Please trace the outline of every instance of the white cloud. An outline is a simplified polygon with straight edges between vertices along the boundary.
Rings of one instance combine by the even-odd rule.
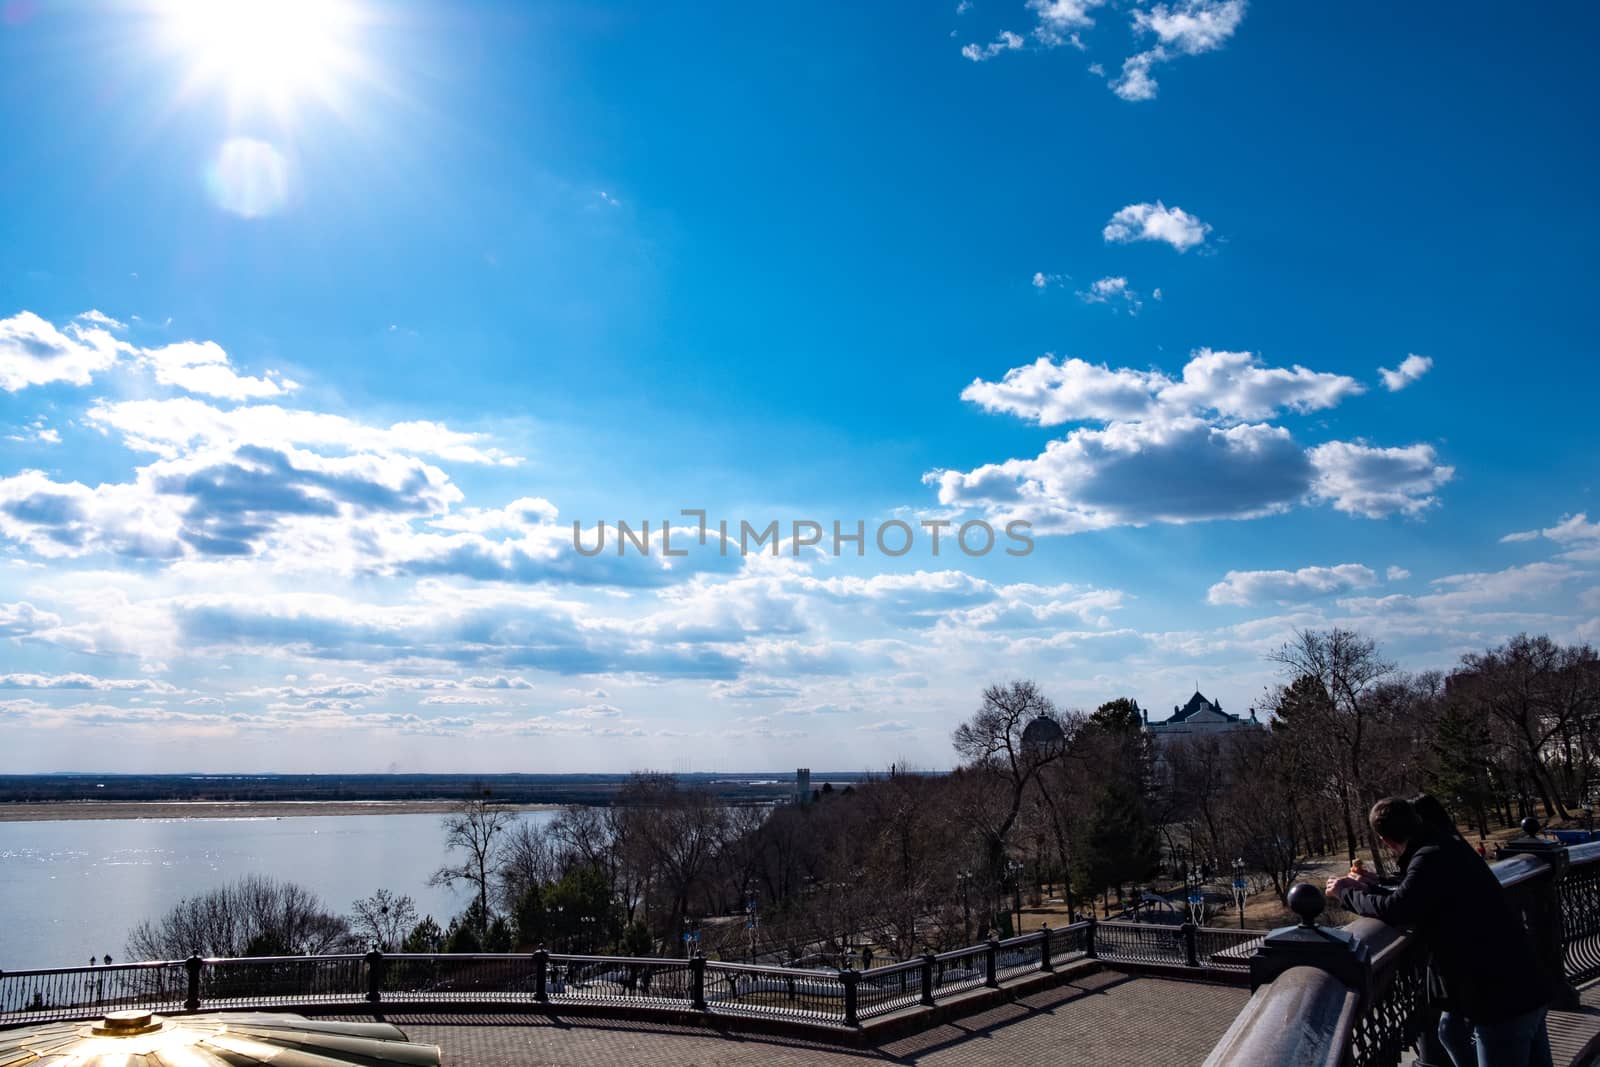
[[[1160,403],[1190,411],[1213,411],[1225,418],[1252,419],[1265,418],[1284,410],[1303,414],[1335,407],[1348,397],[1364,393],[1364,387],[1350,377],[1311,370],[1296,364],[1292,368],[1266,367],[1249,352],[1219,352],[1204,348],[1196,351],[1183,369],[1181,381],[1161,390]]]
[[[763,678],[746,678],[736,682],[714,681],[709,691],[711,696],[716,699],[739,700],[768,699],[790,699],[800,695],[801,690],[794,685]]]
[[[1013,414],[1047,426],[1075,422],[1104,422],[1102,429],[1080,428],[1049,444],[1038,457],[983,465],[971,470],[933,470],[924,476],[944,506],[980,509],[1004,522],[1025,518],[1040,533],[1065,533],[1116,526],[1250,518],[1281,512],[1301,504],[1326,503],[1355,515],[1416,514],[1435,503],[1434,492],[1454,475],[1428,444],[1389,449],[1336,440],[1307,451],[1285,429],[1262,421],[1284,412],[1306,413],[1330,408],[1365,388],[1352,378],[1300,368],[1266,367],[1253,354],[1197,350],[1177,380],[1161,372],[1107,367],[1072,358],[1058,363],[1048,357],[1008,372],[1000,382],[974,380],[961,395],[988,410]]]
[[[89,384],[95,374],[108,370],[120,361],[148,369],[157,382],[190,392],[237,400],[279,395],[296,389],[298,384],[271,374],[264,378],[241,376],[235,372],[224,349],[213,341],[187,341],[151,349],[138,347],[111,335],[127,327],[99,311],[84,312],[60,330],[33,313],[24,311],[0,322],[0,388],[13,392],[29,386],[61,382],[81,386]]]
[[[1070,279],[1069,275],[1055,273],[1035,272],[1030,283],[1037,289],[1043,290],[1053,285],[1059,285]]]
[[[1126,276],[1108,276],[1097,280],[1086,290],[1081,290],[1076,294],[1084,303],[1110,304],[1114,307],[1125,306],[1131,314],[1135,314],[1142,306],[1142,301],[1138,292],[1130,288]]]
[[[1093,27],[1094,21],[1089,12],[1103,5],[1106,0],[1028,0],[1026,7],[1037,15],[1037,22],[1033,31],[1034,37],[1047,46],[1052,47],[1068,44],[1080,49],[1084,48],[1077,31]]]
[[[126,325],[111,317],[97,310],[92,309],[75,316],[76,320],[115,331],[121,331],[126,329]]]
[[[1310,566],[1293,571],[1283,570],[1229,571],[1222,580],[1211,586],[1207,594],[1208,604],[1246,606],[1266,601],[1296,603],[1315,597],[1343,593],[1377,584],[1377,576],[1372,569],[1360,564],[1347,563],[1333,566]]]
[[[1235,33],[1245,14],[1245,0],[1182,0],[1172,5],[1158,3],[1148,10],[1137,9],[1133,12],[1132,25],[1135,33],[1152,33],[1158,41],[1154,46],[1125,59],[1120,77],[1111,82],[1112,91],[1126,101],[1145,101],[1155,98],[1159,87],[1152,73],[1153,67],[1184,55],[1197,55],[1221,49]]]
[[[195,393],[237,401],[281,395],[299,387],[295,382],[274,377],[263,378],[239,376],[229,365],[228,355],[213,341],[197,342],[177,342],[160,348],[142,350],[141,357],[149,366],[158,382]]]
[[[1378,368],[1384,386],[1388,391],[1396,392],[1417,381],[1432,367],[1433,361],[1431,357],[1409,354],[1396,369]]]
[[[222,409],[192,397],[159,400],[97,401],[88,410],[89,423],[120,432],[127,447],[168,457],[205,447],[222,448],[242,443],[275,448],[298,447],[352,451],[393,452],[432,456],[453,462],[513,466],[521,460],[486,444],[485,434],[456,432],[442,424],[429,421],[408,421],[380,427],[335,414],[263,404]]]
[[[150,679],[109,679],[77,672],[59,675],[46,675],[31,673],[18,673],[0,674],[0,689],[127,691],[135,692],[174,693],[181,691],[176,686],[162,681]]]
[[[1197,55],[1219,49],[1233,36],[1244,16],[1246,7],[1245,0],[1182,0],[1172,5],[1157,3],[1149,11],[1134,10],[1133,23],[1135,29],[1154,33],[1162,45],[1186,55]]]
[[[1161,372],[1107,367],[1072,358],[1057,362],[1046,356],[1031,364],[1010,370],[999,383],[975,379],[960,395],[990,412],[1010,413],[1045,426],[1080,421],[1162,420],[1213,412],[1221,418],[1249,420],[1267,418],[1282,411],[1306,413],[1330,408],[1365,389],[1356,379],[1301,367],[1267,367],[1251,352],[1220,352],[1204,348],[1193,351],[1178,380]]]
[[[621,717],[622,713],[620,709],[612,705],[606,704],[591,704],[562,710],[557,713],[561,717],[587,720],[604,719],[617,719]]]
[[[1451,575],[1433,580],[1430,585],[1437,591],[1420,596],[1398,594],[1382,597],[1348,598],[1339,601],[1339,605],[1349,611],[1378,616],[1421,616],[1451,625],[1467,622],[1481,622],[1486,607],[1504,604],[1525,606],[1535,599],[1552,593],[1574,579],[1579,572],[1563,564],[1535,563],[1494,572]]]
[[[1579,513],[1566,516],[1556,525],[1550,528],[1522,531],[1505,535],[1500,539],[1501,543],[1529,542],[1542,538],[1555,542],[1565,550],[1559,556],[1564,559],[1583,562],[1600,562],[1600,523],[1589,523],[1586,513]]]
[[[55,429],[47,426],[46,420],[42,415],[31,420],[22,432],[6,435],[5,439],[11,441],[19,443],[32,443],[54,445],[61,443],[61,434]]]
[[[94,375],[111,367],[122,353],[131,351],[131,346],[115,338],[105,329],[93,324],[106,317],[94,311],[95,319],[83,317],[90,325],[75,321],[60,330],[34,313],[23,311],[0,321],[0,389],[13,393],[28,387],[59,382],[80,386],[89,384]]]
[[[1124,60],[1120,76],[1110,83],[1113,92],[1121,99],[1132,102],[1139,102],[1153,99],[1157,96],[1159,85],[1150,73],[1153,65],[1164,60],[1167,56],[1164,50],[1157,48],[1130,56]]]
[[[1168,244],[1181,253],[1204,242],[1212,227],[1195,216],[1178,207],[1168,208],[1159,200],[1154,203],[1142,202],[1128,205],[1117,211],[1103,228],[1103,237],[1107,243],[1129,243],[1137,241],[1160,241]]]
[[[1386,571],[1386,580],[1392,582],[1405,580],[1411,576],[1411,572],[1404,568],[1397,566],[1389,566]]]
[[[11,637],[24,636],[60,625],[61,621],[60,616],[37,608],[32,603],[25,602],[0,603],[0,637]]]
[[[1021,49],[1024,43],[1022,36],[1010,31],[1001,31],[992,43],[981,46],[975,43],[969,43],[961,49],[961,54],[973,62],[981,62],[991,59],[1003,52]]]
[[[1434,493],[1454,476],[1454,468],[1439,463],[1435,449],[1427,443],[1395,448],[1372,447],[1359,442],[1331,442],[1315,447],[1307,453],[1317,473],[1311,492],[1312,498],[1329,502],[1338,510],[1373,518],[1397,512],[1413,516],[1437,503]]]
[[[900,719],[884,720],[858,726],[856,730],[864,732],[889,733],[902,733],[911,731],[915,729],[914,724],[906,720]]]
[[[938,487],[940,504],[984,508],[1002,519],[1021,518],[1034,522],[1036,532],[1067,532],[1152,523],[1183,523],[1224,518],[1249,518],[1285,511],[1305,495],[1313,474],[1305,454],[1285,429],[1257,423],[1220,428],[1193,417],[1159,422],[1113,422],[1102,430],[1076,429],[1064,439],[1050,442],[1039,457],[983,466],[969,472],[934,471],[924,479]]]

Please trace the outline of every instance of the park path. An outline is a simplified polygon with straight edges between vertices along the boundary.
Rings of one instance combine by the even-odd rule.
[[[1032,1063],[1190,1067],[1200,1063],[1249,998],[1240,987],[1138,977],[1105,970],[877,1047],[847,1048],[810,1041],[718,1033],[701,1029],[617,1020],[548,1018],[535,1015],[441,1017],[437,1015],[387,1015],[415,1041],[442,1046],[444,1067],[680,1067],[866,1067],[871,1061],[929,1067],[1006,1067]]]

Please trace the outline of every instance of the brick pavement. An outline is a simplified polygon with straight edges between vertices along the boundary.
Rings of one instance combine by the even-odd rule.
[[[1152,1067],[1187,1067],[1201,1063],[1247,1000],[1247,990],[1238,987],[1137,977],[1103,970],[916,1034],[868,1048],[846,1048],[814,1042],[618,1020],[523,1015],[452,1017],[392,1014],[385,1017],[401,1027],[412,1040],[442,1046],[445,1067],[733,1067],[865,1067],[871,1061],[931,1067],[1008,1067],[1044,1061],[1086,1066],[1136,1064]]]

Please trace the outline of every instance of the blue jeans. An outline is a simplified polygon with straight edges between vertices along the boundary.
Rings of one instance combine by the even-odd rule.
[[[1438,1044],[1448,1057],[1449,1064],[1444,1067],[1477,1067],[1478,1061],[1473,1040],[1473,1026],[1463,1015],[1446,1011],[1440,1015],[1437,1027]]]
[[[1542,1007],[1518,1017],[1499,1023],[1473,1025],[1473,1037],[1477,1058],[1477,1067],[1552,1067],[1552,1057],[1546,1025],[1546,1009]]]

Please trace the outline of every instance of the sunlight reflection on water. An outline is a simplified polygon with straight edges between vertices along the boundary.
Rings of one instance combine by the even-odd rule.
[[[124,957],[127,932],[139,921],[159,915],[183,898],[251,873],[265,873],[300,883],[318,894],[331,911],[346,912],[353,901],[383,887],[413,896],[420,914],[431,914],[442,925],[463,906],[452,891],[425,885],[444,858],[438,814],[400,814],[279,818],[176,819],[34,822],[0,822],[0,897],[8,923],[0,923],[0,969],[78,965],[88,954]],[[554,813],[534,812],[521,817],[544,822]]]

